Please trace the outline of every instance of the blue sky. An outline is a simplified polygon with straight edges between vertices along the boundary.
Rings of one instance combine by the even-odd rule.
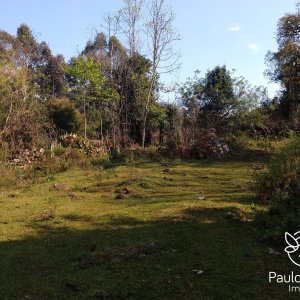
[[[266,68],[264,61],[265,55],[269,49],[275,51],[277,47],[275,39],[276,26],[278,19],[288,12],[294,12],[297,1],[293,0],[169,0],[176,14],[175,26],[181,37],[177,45],[181,55],[182,67],[176,76],[164,78],[169,81],[176,80],[183,82],[188,77],[193,75],[194,70],[199,69],[203,74],[214,66],[226,64],[229,69],[235,69],[237,75],[242,75],[253,84],[267,86],[272,96],[277,88],[277,86],[269,84],[263,73]],[[122,0],[53,0],[49,1],[43,0],[0,0],[0,28],[14,34],[21,23],[27,23],[33,30],[39,39],[48,42],[54,53],[61,53],[68,59],[79,52],[91,36],[92,28],[99,28],[102,23],[102,17],[105,12],[116,11],[122,7]]]

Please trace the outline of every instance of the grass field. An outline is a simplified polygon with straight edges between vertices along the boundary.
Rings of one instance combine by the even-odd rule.
[[[294,268],[285,254],[276,256],[268,254],[268,245],[259,241],[253,219],[256,212],[265,209],[259,205],[251,188],[254,170],[253,165],[262,162],[247,159],[234,162],[227,160],[221,161],[181,162],[177,164],[155,163],[141,163],[107,169],[72,169],[31,185],[18,185],[8,188],[2,187],[0,197],[0,299],[285,299],[296,295],[289,294],[287,284],[269,284],[267,272],[289,273]],[[66,183],[71,190],[56,190],[53,183]]]

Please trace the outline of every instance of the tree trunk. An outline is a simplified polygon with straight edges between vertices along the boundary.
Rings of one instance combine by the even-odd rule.
[[[101,111],[100,112],[100,130],[102,145],[103,143],[103,139],[104,141],[103,134],[103,123]]]
[[[86,108],[86,101],[84,98],[84,108],[83,106],[84,110],[84,136],[86,140],[87,138],[87,123]]]
[[[146,117],[143,121],[141,129],[142,133],[142,145],[143,149],[145,147],[145,143],[146,129]]]
[[[152,77],[148,93],[145,106],[144,112],[141,129],[142,139],[142,146],[144,149],[145,145],[146,127],[147,118],[148,114],[148,109],[150,102],[151,94],[153,87],[155,79],[156,79],[155,76],[156,73],[155,72],[152,76]]]

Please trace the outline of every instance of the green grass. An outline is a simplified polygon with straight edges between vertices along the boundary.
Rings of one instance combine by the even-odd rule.
[[[289,273],[293,268],[286,255],[272,256],[267,253],[267,246],[258,240],[253,218],[256,212],[265,209],[258,204],[252,191],[253,161],[241,159],[237,162],[228,161],[181,162],[177,165],[168,167],[159,163],[144,163],[107,169],[72,169],[36,184],[16,186],[12,188],[1,187],[0,194],[0,299],[284,299],[295,295],[289,294],[287,284],[268,284],[268,272]],[[71,191],[58,191],[53,188],[55,182],[65,183],[71,186]],[[203,270],[201,275],[192,270]],[[198,200],[199,196],[205,196],[205,200]]]

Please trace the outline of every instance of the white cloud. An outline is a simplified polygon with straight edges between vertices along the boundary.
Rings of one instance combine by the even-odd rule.
[[[227,29],[231,32],[239,32],[241,30],[241,26],[237,23],[236,23],[232,25]]]
[[[258,45],[254,43],[251,43],[247,45],[247,48],[250,49],[253,54],[255,54],[259,52],[259,47]]]

